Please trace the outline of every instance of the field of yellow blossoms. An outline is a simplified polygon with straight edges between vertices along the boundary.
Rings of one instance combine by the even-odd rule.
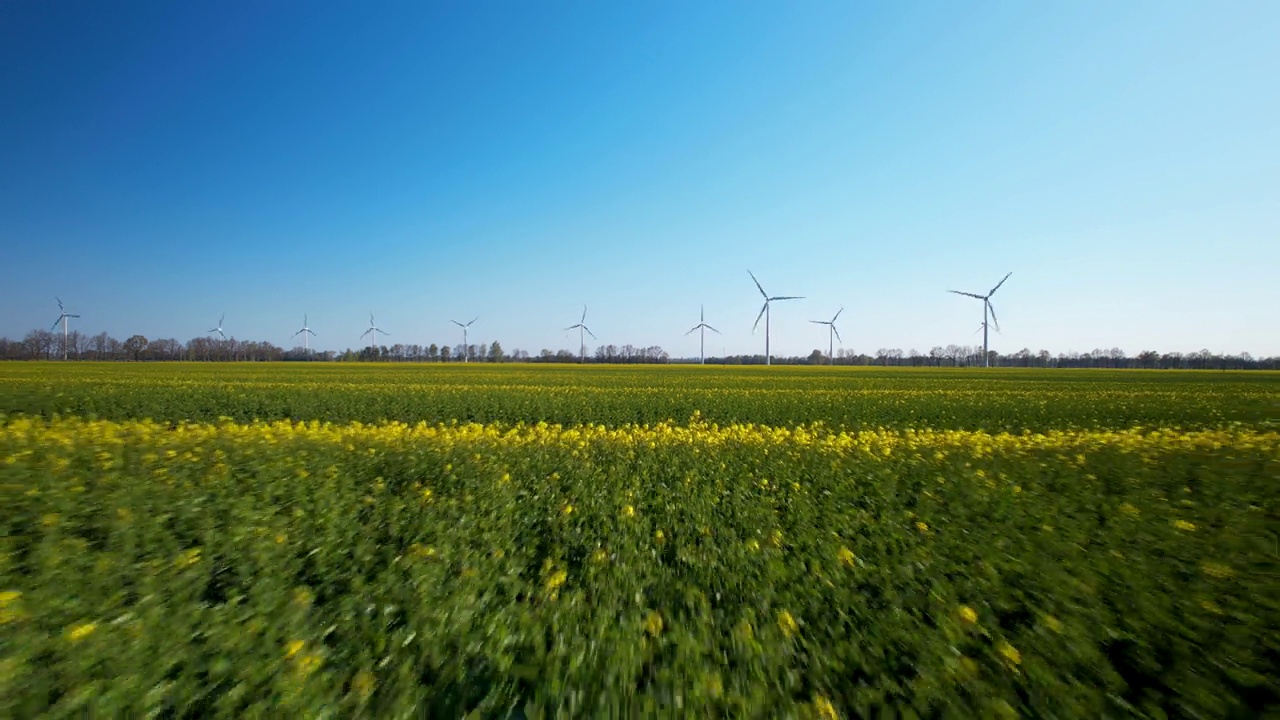
[[[1280,375],[1263,373],[667,368],[418,367],[24,364],[0,365],[0,716],[505,717],[716,716],[731,717],[1258,717],[1280,706]]]

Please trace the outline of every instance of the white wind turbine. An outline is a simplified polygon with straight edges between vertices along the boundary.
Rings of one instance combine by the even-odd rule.
[[[770,306],[773,301],[777,301],[797,299],[803,299],[803,296],[775,296],[771,297],[765,292],[752,272],[748,271],[765,301],[753,327],[753,335],[758,325],[761,317],[765,317],[766,327],[766,365],[771,365],[770,336]]]
[[[315,334],[308,326],[307,314],[304,314],[304,325],[300,330],[294,333],[293,337],[297,337],[300,333],[303,337],[304,341],[304,354],[309,355],[309,350],[308,335],[315,336]]]
[[[838,339],[842,340],[835,325],[835,322],[843,311],[842,307],[830,321],[823,321],[811,320],[810,323],[826,325],[829,327],[829,364],[834,364],[832,333]]]
[[[223,330],[222,325],[225,318],[225,313],[223,313],[218,322],[215,328],[209,330],[208,333],[216,333],[224,340],[227,338]]]
[[[598,339],[585,324],[585,318],[587,311],[587,306],[584,304],[583,314],[579,323],[565,328],[565,330],[580,329],[580,361],[585,364],[585,339],[583,335],[584,332],[589,335],[594,339]]]
[[[1008,272],[1002,280],[985,295],[980,295],[961,291],[949,290],[950,292],[978,299],[983,301],[984,315],[982,326],[984,342],[983,347],[983,367],[989,367],[988,332],[988,313],[998,332],[999,326],[990,298],[1004,283],[1012,273]]]
[[[68,354],[69,337],[68,322],[69,318],[80,318],[80,315],[76,314],[67,313],[60,298],[55,297],[61,313],[59,317],[51,326],[51,330],[56,328],[59,323],[63,324],[64,336],[63,348],[64,354],[63,360],[67,360]]]
[[[360,336],[362,340],[367,335],[369,335],[371,344],[370,347],[371,352],[376,351],[376,344],[377,334],[380,333],[383,335],[389,336],[389,334],[375,325],[373,312],[370,313],[370,327]]]
[[[471,325],[479,319],[477,315],[473,320],[464,324],[455,320],[451,320],[452,323],[462,328],[464,335],[464,341],[463,345],[464,351],[464,363],[469,362],[468,353],[469,355],[468,334],[468,330]]]
[[[685,333],[686,336],[695,331],[700,330],[700,364],[705,364],[705,330],[709,329],[718,334],[722,334],[717,329],[705,323],[704,307],[700,306],[700,323]]]

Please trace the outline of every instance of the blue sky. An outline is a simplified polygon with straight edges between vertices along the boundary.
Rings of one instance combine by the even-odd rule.
[[[774,311],[774,352],[799,355],[826,344],[825,328],[808,323],[846,307],[839,326],[846,346],[861,351],[979,342],[980,303],[944,290],[983,291],[1014,271],[994,300],[1004,332],[991,340],[995,350],[1198,350],[1280,355],[1280,92],[1280,4],[1271,2],[875,3],[305,3],[5,3],[0,16],[0,334],[15,338],[56,318],[55,294],[81,315],[80,331],[191,339],[225,314],[228,333],[287,346],[306,312],[323,348],[355,347],[371,310],[395,342],[461,342],[449,320],[480,316],[470,338],[528,350],[574,348],[582,303],[601,343],[659,344],[674,355],[696,354],[698,305],[723,333],[708,351],[762,352],[763,336],[750,331],[760,304],[748,267],[771,293],[807,296]]]

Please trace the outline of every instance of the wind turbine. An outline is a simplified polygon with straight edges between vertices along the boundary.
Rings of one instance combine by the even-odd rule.
[[[835,321],[843,311],[842,307],[830,321],[824,321],[810,320],[811,323],[827,325],[829,328],[829,364],[834,364],[832,333],[837,338],[842,340],[835,325]]]
[[[952,290],[948,291],[953,293],[983,300],[984,315],[982,326],[984,342],[983,347],[983,367],[989,367],[988,332],[988,311],[991,320],[995,325],[996,330],[999,331],[999,325],[990,298],[1004,283],[1012,273],[1010,272],[985,295]]]
[[[51,326],[51,330],[56,328],[59,323],[62,323],[64,332],[64,341],[63,345],[64,357],[64,361],[67,360],[68,354],[69,335],[68,326],[68,319],[73,318],[80,318],[79,314],[71,314],[66,312],[62,302],[59,298],[55,297],[61,313],[59,317]]]
[[[718,334],[722,334],[717,329],[705,323],[704,307],[700,306],[700,323],[685,333],[686,336],[697,330],[701,330],[700,335],[700,364],[705,364],[705,330],[709,329]]]
[[[225,334],[223,331],[222,324],[225,319],[225,313],[223,313],[218,322],[216,327],[207,331],[211,334],[216,332],[224,341],[226,338]]]
[[[750,270],[748,271],[760,292],[765,300],[764,304],[753,327],[753,335],[758,325],[761,317],[765,317],[766,327],[766,365],[771,365],[770,342],[770,306],[773,301],[778,301],[796,299],[803,299],[803,296],[775,296],[769,297],[753,274]]]
[[[583,334],[584,332],[589,335],[594,339],[598,339],[585,324],[585,318],[587,311],[585,303],[583,313],[579,323],[565,328],[565,330],[580,329],[580,352],[581,362],[585,364],[585,340]]]
[[[464,363],[468,362],[469,345],[468,344],[468,329],[478,318],[478,316],[471,321],[465,324],[459,322],[455,320],[450,320],[453,324],[457,325],[463,329],[464,337],[464,341],[463,345],[464,351]]]
[[[291,337],[295,337],[300,334],[304,337],[304,353],[309,355],[309,350],[308,335],[315,336],[315,334],[308,326],[307,314],[304,314],[304,326]]]
[[[373,312],[370,313],[370,327],[360,336],[362,340],[365,336],[369,334],[371,343],[370,347],[371,351],[376,350],[376,339],[378,333],[389,336],[389,334],[375,325]]]

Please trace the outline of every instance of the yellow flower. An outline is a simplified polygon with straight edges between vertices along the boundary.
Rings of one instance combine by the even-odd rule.
[[[1196,526],[1192,523],[1184,520],[1176,520],[1173,524],[1176,529],[1190,532],[1196,530]]]
[[[1014,666],[1021,663],[1021,656],[1019,651],[1006,641],[1001,641],[997,647],[998,653]]]
[[[962,606],[959,611],[960,616],[964,621],[972,624],[976,624],[978,620],[978,614],[972,607],[966,606]]]
[[[606,561],[608,556],[606,552],[603,548],[597,548],[592,555],[592,560],[597,563],[602,563]]]
[[[565,504],[561,511],[563,515],[568,515],[572,514],[574,510],[574,506],[571,504]]]
[[[0,593],[0,607],[3,607],[21,598],[22,593],[18,591],[4,591]]]
[[[854,553],[846,547],[841,547],[837,554],[839,561],[846,566],[852,567],[855,563],[856,558]]]
[[[201,560],[201,548],[195,548],[185,551],[176,558],[174,562],[175,566],[180,569],[186,568],[196,564]]]
[[[1121,504],[1119,509],[1124,513],[1135,516],[1139,515],[1140,513],[1139,509],[1133,505],[1127,502]]]
[[[777,620],[779,626],[787,637],[793,637],[799,630],[797,622],[787,610],[783,610],[778,613]]]
[[[779,530],[776,529],[771,532],[769,540],[770,544],[775,547],[779,547],[782,543],[783,533]]]
[[[1052,631],[1056,633],[1061,634],[1063,630],[1062,622],[1052,615],[1046,615],[1043,619],[1045,625]]]
[[[286,646],[286,658],[294,658],[305,646],[305,642],[301,640],[292,640]]]
[[[67,632],[68,639],[73,642],[78,642],[82,640],[95,632],[97,624],[93,622],[88,622],[75,625],[69,628]]]
[[[567,578],[567,572],[564,570],[558,570],[549,576],[546,582],[546,589],[554,591],[566,582]]]
[[[1211,600],[1202,600],[1201,605],[1205,610],[1213,614],[1218,615],[1223,614],[1223,609]]]
[[[750,551],[758,551],[760,548],[759,540],[751,539],[746,544],[747,549]]]
[[[660,529],[655,532],[654,536],[654,540],[657,545],[663,545],[666,539],[664,531]]]
[[[817,695],[813,702],[816,713],[821,720],[838,720],[839,716],[831,702],[824,695]]]
[[[927,533],[929,531],[929,527],[926,523],[918,521],[916,522],[916,526],[919,531]]]
[[[635,508],[631,505],[626,505],[623,509],[622,513],[623,517],[631,518],[635,516]]]
[[[319,668],[323,661],[322,657],[316,653],[308,653],[298,657],[296,664],[296,669],[298,674],[304,678]]]
[[[662,632],[664,625],[662,617],[658,612],[654,611],[647,615],[645,623],[645,630],[647,634],[656,637]]]

